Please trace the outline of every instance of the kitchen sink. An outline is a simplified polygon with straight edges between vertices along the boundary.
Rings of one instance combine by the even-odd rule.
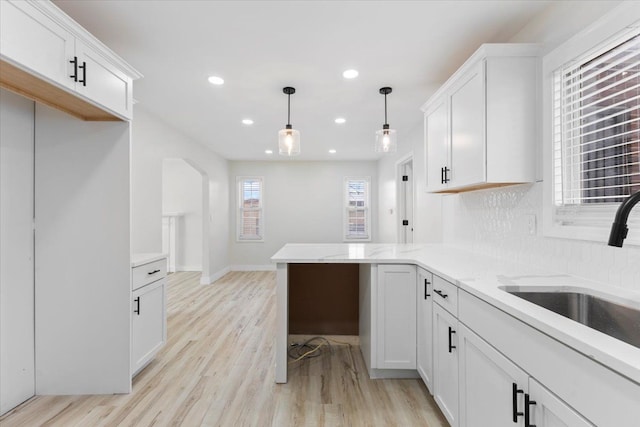
[[[589,327],[634,346],[640,348],[640,307],[635,308],[624,305],[584,292],[564,289],[554,290],[547,289],[543,290],[524,290],[517,286],[507,286],[500,288],[511,294]]]

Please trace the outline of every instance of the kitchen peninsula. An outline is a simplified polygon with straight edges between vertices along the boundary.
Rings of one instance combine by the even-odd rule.
[[[545,290],[551,292],[585,292],[634,309],[640,309],[640,295],[636,292],[564,274],[555,274],[533,265],[518,264],[443,245],[393,244],[287,244],[271,258],[277,265],[276,383],[287,383],[287,343],[289,331],[289,267],[293,264],[359,264],[359,329],[360,347],[371,378],[404,378],[421,376],[451,425],[466,425],[465,420],[478,414],[473,411],[485,404],[486,412],[499,411],[488,399],[511,400],[491,395],[502,391],[472,389],[479,384],[498,384],[510,396],[512,385],[516,412],[523,410],[525,402],[538,401],[531,415],[541,419],[546,411],[565,419],[589,420],[584,425],[631,425],[640,415],[640,348],[594,330],[516,296],[507,291]],[[429,302],[428,317],[421,313],[423,300]],[[424,340],[420,337],[425,333],[430,337],[425,356]],[[420,325],[426,318],[430,324],[426,329]],[[467,372],[473,373],[477,381],[470,381]],[[404,353],[410,356],[405,359],[395,357]],[[481,396],[483,403],[471,402]]]

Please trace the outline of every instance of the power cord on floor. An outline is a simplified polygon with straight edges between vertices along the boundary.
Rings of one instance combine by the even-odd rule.
[[[351,345],[350,343],[337,340],[320,336],[316,336],[306,340],[302,343],[293,343],[289,346],[288,353],[289,358],[292,359],[289,363],[294,363],[306,358],[312,358],[320,356],[319,350],[324,346],[328,347],[331,353],[333,354],[333,349],[331,345],[331,342],[344,345]]]

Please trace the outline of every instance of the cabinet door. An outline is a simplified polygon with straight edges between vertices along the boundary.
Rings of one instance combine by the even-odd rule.
[[[501,427],[524,426],[524,394],[528,392],[528,375],[487,343],[477,335],[463,325],[459,323],[459,376],[460,397],[459,414],[461,427],[484,426]]]
[[[33,5],[24,1],[0,1],[0,50],[2,58],[58,84],[71,89],[75,88],[75,83],[70,76],[72,65],[68,62],[73,59],[75,46],[74,38],[71,34],[40,11]]]
[[[377,336],[377,369],[416,369],[416,302],[415,297],[416,267],[412,265],[378,265],[377,304],[377,318],[376,322]]]
[[[165,290],[166,284],[166,279],[161,279],[151,284],[139,289],[133,293],[132,316],[132,358],[131,362],[132,374],[136,373],[147,363],[153,358],[156,353],[164,344],[166,340]]]
[[[125,118],[132,118],[132,80],[116,67],[97,51],[78,40],[76,44],[76,52],[79,62],[83,69],[79,70],[79,81],[76,86],[76,91],[100,106],[110,110]]]
[[[434,302],[433,307],[434,371],[433,375],[434,393],[434,398],[451,427],[458,427],[458,344],[457,332],[458,326],[457,319],[438,304]]]
[[[455,187],[471,185],[486,182],[485,118],[485,84],[484,61],[482,61],[467,74],[453,90],[450,96],[451,128],[451,180],[450,185]]]
[[[529,394],[530,398],[533,402],[530,406],[530,425],[540,427],[594,427],[594,425],[587,421],[561,400],[534,379],[530,377],[529,382]]]
[[[439,191],[447,188],[448,184],[444,182],[444,173],[443,168],[450,168],[449,163],[449,141],[446,100],[444,100],[432,109],[425,113],[425,144],[426,166],[426,185],[427,191]],[[448,178],[451,171],[447,170]]]
[[[34,315],[34,232],[33,228],[34,190],[34,102],[0,88],[0,277],[0,415],[33,396],[35,392]]]
[[[418,268],[417,277],[417,370],[430,392],[433,394],[433,301],[432,297],[433,283],[433,274],[423,269]]]

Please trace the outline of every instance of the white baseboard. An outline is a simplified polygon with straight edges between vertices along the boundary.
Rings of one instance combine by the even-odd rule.
[[[210,275],[209,278],[203,277],[201,277],[201,279],[200,283],[204,285],[207,285],[212,283],[223,277],[226,274],[231,271],[231,267],[226,267]]]
[[[176,271],[181,272],[179,271],[191,272],[198,271],[202,271],[202,267],[200,266],[180,265],[176,265]]]
[[[267,264],[265,265],[232,265],[231,267],[231,271],[275,271],[276,269],[276,264]]]

